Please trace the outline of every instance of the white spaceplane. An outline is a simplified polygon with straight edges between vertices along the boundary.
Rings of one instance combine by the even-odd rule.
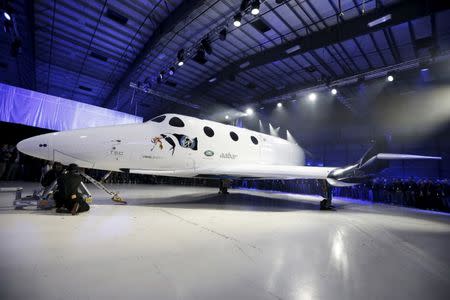
[[[343,167],[326,167],[304,166],[305,156],[303,149],[297,144],[277,137],[216,122],[175,114],[166,114],[154,118],[146,123],[81,129],[44,134],[21,141],[16,147],[23,153],[49,161],[58,161],[64,164],[77,163],[80,167],[143,174],[182,177],[196,177],[226,179],[246,178],[257,179],[321,179],[327,182],[329,186],[343,186],[359,184],[374,174],[387,167],[386,160],[401,159],[442,159],[438,157],[401,154],[380,153],[383,147],[376,146],[372,148],[355,164]]]

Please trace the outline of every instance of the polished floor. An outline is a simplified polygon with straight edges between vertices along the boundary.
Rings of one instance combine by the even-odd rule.
[[[90,187],[95,197],[91,211],[77,216],[59,215],[49,211],[26,210],[17,212],[11,208],[13,194],[0,194],[0,299],[266,299],[450,299],[450,215],[343,199],[336,200],[337,211],[318,211],[318,197],[252,191],[234,190],[226,197],[216,195],[216,189],[191,187],[122,185],[115,187],[129,203],[125,206],[113,204],[102,192]],[[25,186],[25,195],[34,187],[27,184],[1,182],[1,186]]]

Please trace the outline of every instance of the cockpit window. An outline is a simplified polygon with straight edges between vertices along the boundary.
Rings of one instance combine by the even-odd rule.
[[[169,122],[169,125],[176,127],[184,127],[185,125],[184,123],[180,118],[176,117],[172,117]]]
[[[166,116],[164,115],[160,115],[162,116],[158,116],[150,120],[151,121],[158,123],[159,123],[163,122],[166,118]]]

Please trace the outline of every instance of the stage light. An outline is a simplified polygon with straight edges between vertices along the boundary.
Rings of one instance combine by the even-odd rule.
[[[331,93],[332,95],[336,95],[337,94],[337,90],[338,89],[335,88],[331,89]]]
[[[204,50],[205,50],[208,55],[212,54],[213,50],[210,42],[209,37],[207,37],[201,40],[201,44]]]
[[[280,108],[284,105],[280,102],[278,102],[277,105],[278,108]]]
[[[388,81],[390,82],[394,81],[394,76],[393,75],[389,75],[387,78]]]
[[[220,40],[225,41],[227,36],[227,30],[228,29],[224,28],[219,32],[219,36]]]
[[[170,76],[174,75],[175,71],[175,67],[170,67],[169,71],[169,75],[172,75]]]
[[[422,67],[421,72],[426,72],[430,69],[426,68],[423,68]]]
[[[11,15],[7,12],[5,10],[4,15],[5,19],[9,21],[11,21]]]
[[[183,66],[184,62],[184,49],[180,49],[177,54],[178,66],[181,66],[179,67]]]
[[[260,11],[259,9],[260,7],[260,1],[258,0],[254,0],[251,5],[251,14],[254,15],[258,15]]]
[[[308,99],[311,101],[315,101],[317,99],[317,95],[315,93],[311,93],[308,95]]]
[[[205,51],[201,46],[197,51],[197,52],[193,59],[195,61],[198,63],[203,65],[204,64],[207,62]]]
[[[250,116],[253,115],[254,112],[252,108],[247,108],[246,110],[246,114]]]
[[[234,20],[233,25],[236,27],[240,27],[241,25],[241,23],[242,15],[239,13],[234,16]]]
[[[226,114],[225,119],[227,119],[228,121],[229,117],[228,114],[227,116]]]

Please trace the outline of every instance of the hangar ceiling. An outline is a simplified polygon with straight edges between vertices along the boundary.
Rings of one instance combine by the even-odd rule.
[[[13,59],[8,52],[9,43],[3,38],[1,51],[6,53],[9,58],[3,62],[9,73],[15,63],[21,62],[22,78],[17,84],[50,94],[141,115],[146,118],[165,112],[182,112],[195,115],[203,113],[215,105],[238,107],[251,103],[259,103],[300,90],[397,65],[420,59],[426,59],[446,55],[450,48],[450,3],[446,1],[346,0],[272,0],[260,1],[259,14],[255,16],[250,13],[252,1],[230,0],[143,0],[136,1],[38,0],[2,1],[12,5],[20,36],[24,40],[22,52]],[[343,86],[340,90],[342,101],[355,95],[355,88]],[[150,89],[153,93],[146,93],[130,87],[131,82]],[[241,26],[236,28],[233,24],[234,16],[241,11]],[[371,26],[367,24],[384,16],[391,16],[384,22]],[[184,50],[184,66],[177,65],[180,49]],[[197,49],[211,48],[199,60]],[[175,74],[169,75],[170,67],[175,67]],[[226,38],[218,33],[226,29]],[[207,37],[207,45],[201,43]]]

